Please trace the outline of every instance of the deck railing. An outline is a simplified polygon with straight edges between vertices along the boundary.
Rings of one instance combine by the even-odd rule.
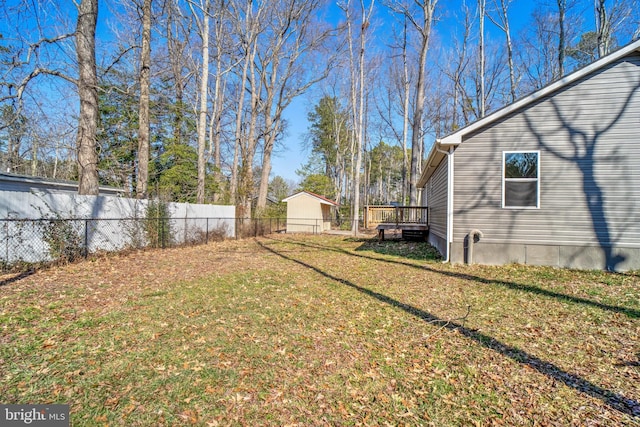
[[[366,206],[364,218],[365,220],[365,228],[373,227],[379,224],[428,224],[428,207],[424,206]]]

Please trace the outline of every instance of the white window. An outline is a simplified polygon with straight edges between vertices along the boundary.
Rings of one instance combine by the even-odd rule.
[[[502,196],[503,208],[523,208],[534,209],[539,208],[540,189],[539,180],[540,163],[539,159],[540,155],[539,151],[519,152],[514,152],[508,151],[503,153],[503,194]]]

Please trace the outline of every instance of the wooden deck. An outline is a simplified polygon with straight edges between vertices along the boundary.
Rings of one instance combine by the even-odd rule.
[[[379,239],[384,240],[385,234],[385,230],[401,230],[403,239],[426,239],[428,228],[428,208],[425,206],[365,206],[365,227],[370,228],[375,227],[378,232]]]

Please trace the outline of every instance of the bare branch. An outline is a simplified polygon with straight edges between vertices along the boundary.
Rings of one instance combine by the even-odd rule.
[[[53,44],[71,37],[75,37],[75,32],[73,33],[69,33],[61,35],[51,38],[44,38],[30,45],[29,48],[26,60],[27,64],[30,60],[32,54],[44,44]]]
[[[120,53],[104,71],[101,76],[103,76],[107,75],[111,69],[112,68],[129,52],[134,49],[141,48],[141,45],[132,45]]]
[[[13,99],[16,100],[21,100],[25,89],[32,79],[42,74],[56,76],[68,81],[76,85],[78,80],[65,74],[59,71],[42,68],[36,68],[27,76],[23,80],[19,85],[15,85],[10,83],[3,85],[11,89],[16,87],[16,93],[13,95],[8,95],[0,98],[0,102],[2,102]]]

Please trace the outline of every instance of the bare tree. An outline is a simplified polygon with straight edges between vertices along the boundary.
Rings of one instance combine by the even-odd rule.
[[[79,177],[79,194],[95,195],[99,192],[98,180],[96,142],[98,111],[98,83],[96,66],[95,40],[98,9],[97,0],[83,0],[76,4],[78,11],[75,32],[62,34],[52,37],[42,36],[42,31],[38,32],[41,37],[33,43],[22,38],[18,44],[27,48],[20,47],[15,50],[2,51],[12,56],[11,60],[2,64],[7,67],[0,82],[0,87],[7,91],[0,98],[0,102],[11,101],[15,111],[14,118],[22,117],[24,97],[28,87],[40,76],[46,75],[59,77],[76,86],[80,102],[75,143],[75,156]],[[53,61],[46,63],[41,62],[42,52],[48,46],[53,46],[63,51],[62,43],[71,37],[75,37],[75,54],[78,78],[71,76],[71,72],[64,72],[65,65],[71,68],[70,64]],[[38,142],[34,140],[37,146],[31,147],[32,159],[32,172],[36,172],[40,147]],[[13,125],[11,120],[2,124],[3,129]],[[34,18],[40,30],[39,16],[37,13]]]
[[[233,160],[230,181],[231,186],[230,190],[232,202],[236,203],[238,200],[238,186],[239,180],[240,152],[242,147],[243,129],[243,122],[245,107],[246,84],[249,77],[249,73],[250,63],[254,61],[257,44],[257,38],[259,31],[258,27],[259,15],[263,12],[260,7],[257,12],[258,16],[254,16],[253,5],[252,0],[247,4],[245,10],[239,2],[231,1],[230,5],[232,16],[240,42],[241,56],[240,64],[241,62],[240,78],[236,85],[237,98],[235,117],[235,133],[233,155]]]
[[[423,121],[425,101],[426,75],[426,64],[432,27],[437,0],[414,0],[415,9],[406,4],[398,2],[392,4],[392,9],[406,17],[418,34],[419,48],[419,55],[417,67],[416,86],[414,93],[414,99],[412,123],[412,138],[411,147],[412,153],[409,184],[409,198],[411,206],[417,204],[417,183],[423,143]]]
[[[149,166],[150,134],[150,109],[149,105],[150,89],[151,38],[151,12],[152,0],[144,0],[142,8],[142,43],[140,67],[140,78],[139,120],[138,141],[138,167],[136,193],[137,198],[146,198],[148,194]]]
[[[408,137],[409,117],[410,111],[409,106],[410,100],[411,82],[409,76],[407,45],[407,17],[404,16],[402,53],[403,63],[403,120],[402,141],[403,155],[402,178],[402,204],[406,203],[408,192],[409,194],[409,164],[407,146]]]
[[[537,90],[555,79],[558,74],[557,65],[557,43],[555,36],[557,25],[557,18],[552,12],[538,8],[533,11],[531,25],[528,26],[522,34],[521,48],[518,53],[519,62],[524,69],[524,74],[528,81],[528,86],[524,91]]]
[[[75,32],[63,34],[53,37],[43,37],[33,43],[29,43],[25,59],[14,58],[11,63],[11,71],[22,69],[31,65],[33,60],[36,64],[19,82],[2,82],[0,85],[9,89],[9,94],[0,98],[0,101],[13,100],[17,106],[15,117],[19,117],[22,110],[24,95],[28,85],[37,77],[43,75],[57,76],[77,86],[80,104],[77,124],[76,143],[75,147],[79,178],[78,194],[87,195],[97,195],[99,190],[97,162],[96,141],[98,114],[98,83],[96,67],[96,56],[95,41],[98,10],[98,0],[83,0],[76,4],[78,11]],[[60,70],[60,64],[53,64],[49,67],[43,65],[37,60],[39,51],[44,46],[55,45],[71,37],[75,37],[75,49],[78,77],[75,78]]]
[[[640,25],[638,25],[638,13],[639,5],[637,0],[614,0],[608,8],[605,0],[594,0],[596,33],[598,56],[601,57],[607,54],[616,47],[616,36],[623,36],[626,42],[627,37],[632,40],[636,38],[640,35]]]
[[[610,17],[607,12],[605,0],[594,0],[595,10],[596,27],[597,39],[598,55],[601,57],[607,54],[610,49],[612,32],[611,21]]]
[[[328,53],[322,49],[331,32],[325,29],[313,19],[322,3],[320,0],[290,0],[273,4],[268,19],[270,23],[269,38],[258,56],[259,72],[264,92],[262,106],[264,123],[262,164],[257,203],[257,210],[265,209],[266,205],[271,164],[271,156],[277,139],[283,128],[282,114],[295,98],[303,94],[315,83],[325,78],[332,67],[336,53]],[[317,57],[323,52],[322,58]]]
[[[351,9],[350,0],[339,5],[346,14],[348,37],[347,41],[349,50],[351,85],[350,95],[354,129],[354,151],[355,159],[353,170],[352,195],[353,199],[352,206],[352,232],[357,235],[359,224],[358,220],[360,205],[360,172],[362,165],[362,152],[365,141],[364,119],[365,113],[365,59],[367,31],[370,25],[370,19],[374,9],[375,0],[371,0],[368,6],[361,0],[360,5],[360,23],[359,46],[357,58],[354,52],[356,41],[353,32],[353,26],[355,22],[355,18]]]
[[[186,50],[189,43],[189,35],[191,32],[191,21],[184,16],[178,4],[173,0],[167,0],[166,5],[166,45],[171,79],[173,83],[173,88],[174,114],[172,126],[173,134],[173,140],[175,144],[182,144],[184,141],[183,129],[185,120],[184,113],[185,96],[184,92],[191,75],[191,71],[185,71],[187,60],[187,55]]]
[[[216,4],[214,18],[215,18],[214,31],[214,52],[215,74],[213,92],[211,96],[213,101],[212,110],[209,126],[209,158],[213,157],[214,171],[214,180],[219,186],[222,181],[221,176],[222,155],[221,157],[222,124],[222,119],[224,111],[224,103],[226,95],[227,79],[228,74],[236,64],[224,64],[225,56],[229,56],[232,49],[231,42],[229,20],[226,15],[227,0],[220,0]],[[218,190],[213,196],[214,202],[218,201],[220,197],[220,193]]]
[[[511,102],[515,101],[516,97],[516,81],[515,68],[513,56],[513,46],[509,21],[508,10],[512,0],[493,0],[494,8],[497,16],[494,17],[490,12],[487,15],[491,22],[504,32],[505,36],[505,41],[507,52],[507,60],[509,72],[509,88]],[[558,3],[566,3],[566,0],[558,0]],[[561,26],[561,40],[562,38],[562,28]],[[561,59],[561,63],[565,60]]]
[[[79,171],[79,182],[78,193],[82,195],[97,195],[99,191],[98,172],[97,166],[98,160],[96,149],[96,139],[98,116],[98,84],[96,68],[95,39],[98,10],[98,0],[82,0],[78,5],[78,14],[76,30],[76,50],[78,65],[78,92],[80,103],[80,108],[76,141]]]
[[[202,57],[200,81],[200,86],[198,95],[199,101],[197,128],[197,193],[196,197],[197,203],[203,204],[205,199],[206,161],[205,155],[206,145],[207,115],[208,97],[209,61],[209,24],[210,4],[209,0],[204,0],[199,6],[202,12],[202,20],[198,19],[192,2],[188,3],[196,20],[202,42]]]
[[[262,82],[256,72],[256,61],[259,45],[259,37],[265,28],[264,16],[268,5],[264,0],[250,1],[245,4],[238,1],[230,1],[230,7],[237,34],[240,40],[241,58],[240,78],[236,85],[238,100],[236,109],[234,157],[231,180],[231,195],[240,207],[242,218],[251,218],[251,205],[254,185],[253,180],[254,173],[253,164],[259,137],[257,128],[260,106]],[[245,105],[245,93],[249,95],[248,105]]]
[[[564,67],[566,47],[565,21],[567,4],[566,0],[557,0],[558,10],[558,25],[559,29],[558,46],[558,72],[560,77],[564,75]]]
[[[485,64],[485,31],[484,26],[486,11],[486,0],[478,0],[479,31],[479,38],[478,53],[479,57],[478,66],[478,75],[477,102],[479,110],[479,114],[480,118],[484,117],[486,106],[485,83],[486,79],[485,72],[486,67]]]

